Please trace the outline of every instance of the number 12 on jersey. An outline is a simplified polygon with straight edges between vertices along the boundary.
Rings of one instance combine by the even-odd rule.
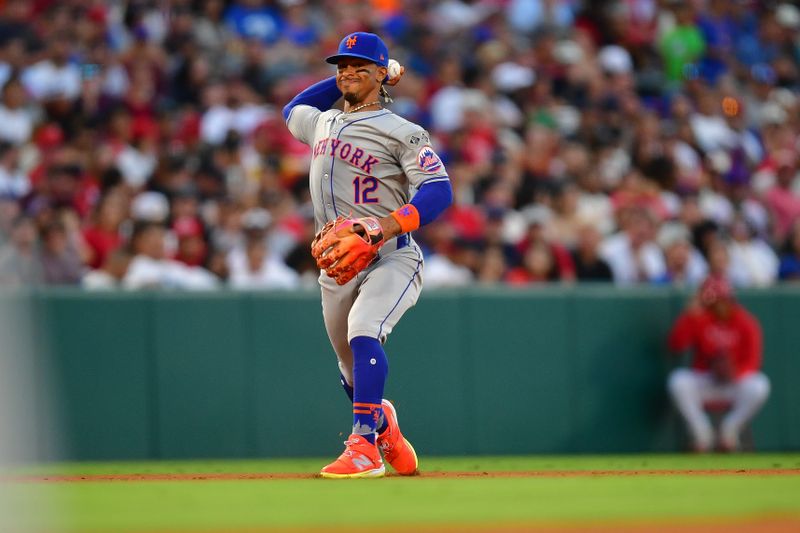
[[[354,196],[355,204],[367,204],[378,203],[379,199],[375,196],[378,186],[378,182],[377,178],[370,176],[356,176],[353,181],[354,189]]]

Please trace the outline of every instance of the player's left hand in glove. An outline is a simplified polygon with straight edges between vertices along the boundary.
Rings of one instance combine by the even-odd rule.
[[[356,219],[339,216],[336,220],[328,222],[320,231],[312,242],[311,251],[320,269],[324,269],[329,277],[333,278],[338,285],[343,285],[350,281],[373,261],[384,242],[383,230],[378,219],[371,217]]]

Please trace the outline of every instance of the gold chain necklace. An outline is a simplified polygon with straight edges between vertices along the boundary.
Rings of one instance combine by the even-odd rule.
[[[362,104],[354,108],[347,111],[347,113],[353,113],[367,107],[374,105],[380,105],[380,101],[376,101],[368,103]]]

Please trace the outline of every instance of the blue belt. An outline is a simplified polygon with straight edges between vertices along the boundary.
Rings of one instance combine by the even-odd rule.
[[[379,260],[384,255],[403,248],[409,246],[411,241],[410,234],[406,233],[399,236],[388,242],[390,243],[395,242],[397,247],[394,247],[390,244],[384,248],[380,250],[374,259],[371,264],[373,264]]]
[[[396,238],[397,242],[397,248],[395,249],[400,249],[405,247],[409,245],[410,241],[410,237],[408,233],[406,233],[401,235]]]

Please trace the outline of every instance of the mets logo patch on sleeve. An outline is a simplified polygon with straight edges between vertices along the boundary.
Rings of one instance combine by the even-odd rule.
[[[443,165],[440,158],[430,146],[425,146],[420,149],[418,156],[418,165],[425,173],[436,173],[443,169]]]

